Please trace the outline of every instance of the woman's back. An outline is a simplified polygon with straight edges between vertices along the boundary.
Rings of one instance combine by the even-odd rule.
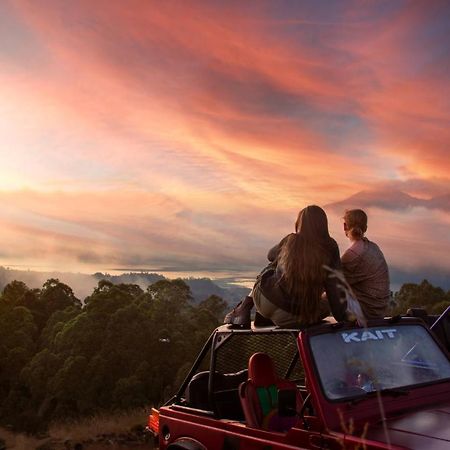
[[[276,269],[262,277],[261,286],[262,293],[267,300],[282,311],[270,311],[275,324],[286,311],[286,321],[293,320],[304,325],[315,323],[328,314],[330,309],[337,320],[345,320],[345,306],[341,303],[336,280],[329,278],[324,266],[329,266],[335,269],[340,269],[339,250],[336,241],[330,237],[328,230],[328,224],[325,212],[317,206],[313,205],[301,210],[296,223],[296,232],[287,236],[276,246],[269,251],[268,258],[273,261]],[[327,294],[329,305],[321,299],[324,290]],[[264,313],[269,314],[268,308]]]
[[[319,206],[311,205],[300,211],[295,226],[295,232],[288,235],[277,245],[269,251],[268,258],[271,262],[261,273],[258,277],[250,295],[245,299],[225,317],[225,323],[240,325],[250,323],[250,310],[254,303],[259,314],[281,327],[291,327],[306,326],[316,323],[329,314],[330,309],[337,321],[346,320],[346,310],[345,303],[341,302],[336,279],[330,278],[324,266],[329,266],[335,269],[340,269],[339,249],[336,242],[330,236],[328,230],[328,222],[325,212]],[[325,290],[329,301],[322,295]]]

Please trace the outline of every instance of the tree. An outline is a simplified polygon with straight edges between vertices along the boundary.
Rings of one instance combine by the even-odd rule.
[[[53,348],[55,343],[58,336],[62,331],[65,325],[78,316],[82,311],[78,307],[74,306],[70,306],[63,310],[58,310],[53,313],[48,319],[45,326],[41,332],[39,342],[39,349]]]
[[[395,295],[394,298],[396,305],[392,312],[393,315],[398,314],[405,314],[408,308],[424,308],[429,313],[440,314],[450,303],[450,292],[445,293],[442,288],[434,286],[425,279],[420,284],[408,283],[404,284]]]
[[[44,283],[40,293],[40,301],[48,317],[57,310],[63,310],[70,306],[81,308],[81,301],[76,298],[71,288],[67,285],[54,278],[50,278]]]
[[[207,298],[198,304],[198,309],[206,309],[217,319],[218,323],[222,323],[225,314],[229,306],[226,301],[225,301],[220,297],[216,295],[211,295]]]
[[[152,284],[146,289],[152,303],[152,314],[154,322],[158,324],[158,328],[173,329],[183,326],[191,309],[192,296],[188,285],[182,279],[172,280],[168,280],[164,279]]]
[[[4,287],[2,295],[2,299],[11,305],[15,305],[22,299],[25,294],[29,289],[25,283],[21,281],[14,280],[9,283]]]
[[[28,408],[44,421],[50,418],[55,404],[54,398],[49,389],[49,385],[62,363],[61,358],[56,355],[45,348],[34,356],[24,368],[20,374],[21,382],[27,387],[30,394],[30,399]]]
[[[136,375],[131,375],[131,376],[124,378],[118,380],[112,393],[112,401],[115,406],[122,409],[129,409],[144,405],[148,400],[145,394],[145,389],[143,384]]]
[[[16,306],[4,311],[0,315],[0,418],[6,421],[15,414],[20,414],[22,409],[26,407],[28,400],[28,393],[23,387],[19,377],[22,370],[35,354],[37,347],[36,343],[38,331],[32,314],[27,308]]]
[[[54,376],[50,383],[49,390],[49,394],[56,399],[56,407],[53,416],[60,418],[76,417],[81,414],[90,412],[92,408],[93,399],[88,396],[83,376],[86,372],[88,362],[86,358],[80,355],[70,357],[65,360],[63,365]]]
[[[135,285],[130,286],[125,284],[115,285],[109,281],[105,280],[100,280],[92,295],[87,297],[85,300],[86,310],[91,314],[102,314],[107,315],[113,313],[118,309],[127,305],[139,296],[143,294],[142,290],[139,286]]]

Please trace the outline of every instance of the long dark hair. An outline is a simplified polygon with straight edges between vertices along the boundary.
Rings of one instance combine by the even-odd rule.
[[[281,281],[292,301],[292,313],[296,315],[301,323],[307,325],[320,321],[320,298],[324,288],[324,282],[327,275],[322,265],[331,263],[331,247],[334,242],[329,234],[327,217],[323,209],[315,205],[311,205],[300,211],[296,223],[296,233],[289,236],[281,250],[278,259],[278,264],[282,273]]]

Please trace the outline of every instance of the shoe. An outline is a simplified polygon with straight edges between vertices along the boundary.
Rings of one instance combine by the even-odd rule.
[[[275,326],[275,325],[271,320],[266,318],[263,316],[257,311],[256,310],[254,321],[254,326],[257,327],[264,327]]]
[[[250,328],[251,322],[251,311],[253,307],[253,298],[248,296],[244,300],[239,303],[236,307],[225,316],[224,320],[224,324],[230,324],[236,327],[245,328]]]

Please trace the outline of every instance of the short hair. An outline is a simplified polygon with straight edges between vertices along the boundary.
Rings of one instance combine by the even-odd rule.
[[[351,210],[346,210],[344,216],[344,220],[347,226],[347,230],[353,238],[361,239],[364,235],[367,230],[367,224],[368,220],[367,215],[363,210],[359,209],[353,209]]]

